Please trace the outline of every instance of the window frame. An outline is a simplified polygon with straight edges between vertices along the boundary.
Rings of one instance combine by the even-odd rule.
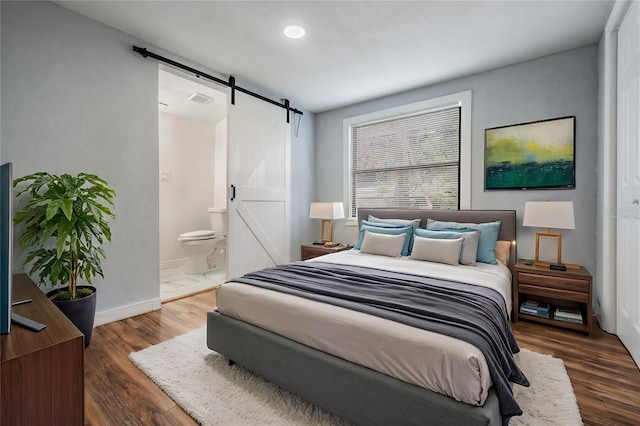
[[[346,224],[350,226],[357,226],[357,217],[351,217],[351,198],[352,174],[351,149],[352,145],[351,134],[351,127],[418,113],[423,113],[456,106],[460,107],[460,148],[459,183],[459,210],[471,209],[471,112],[472,90],[462,92],[386,109],[344,119],[343,124],[343,200],[347,214]]]

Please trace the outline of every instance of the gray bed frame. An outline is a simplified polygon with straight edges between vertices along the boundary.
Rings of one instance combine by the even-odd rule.
[[[355,424],[384,425],[502,425],[502,419],[496,394],[492,388],[483,406],[473,406],[405,382],[293,341],[287,338],[213,311],[207,314],[207,343],[208,347],[283,388]],[[421,227],[425,227],[427,218],[450,221],[478,223],[499,220],[503,221],[498,239],[512,241],[516,240],[516,212],[509,210],[456,210],[366,209],[359,209],[359,222],[371,215],[382,218],[422,219]],[[512,271],[516,260],[515,244],[511,246],[510,267]]]

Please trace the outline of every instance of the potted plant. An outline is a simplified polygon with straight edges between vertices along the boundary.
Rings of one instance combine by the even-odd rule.
[[[108,218],[115,218],[111,210],[115,193],[106,181],[93,174],[79,173],[76,177],[68,174],[56,175],[41,172],[14,179],[14,187],[27,184],[15,194],[18,198],[24,195],[30,196],[23,209],[15,214],[14,223],[24,223],[24,231],[18,240],[23,249],[33,247],[23,262],[23,267],[29,275],[38,275],[38,285],[63,286],[46,294],[65,314],[85,336],[85,347],[89,344],[94,321],[96,301],[96,289],[92,285],[92,279],[97,275],[104,277],[101,262],[105,255],[102,245],[105,240],[111,242],[111,232]],[[83,278],[89,285],[78,285]]]

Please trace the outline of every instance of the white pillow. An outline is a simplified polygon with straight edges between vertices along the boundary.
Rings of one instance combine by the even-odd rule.
[[[448,264],[454,265],[458,265],[463,242],[465,238],[453,239],[437,239],[422,237],[414,234],[414,243],[410,258],[417,260],[422,260]]]
[[[404,233],[396,235],[374,233],[365,230],[362,244],[360,250],[363,253],[374,254],[393,257],[397,257],[401,255],[405,239],[407,235]]]
[[[418,236],[426,238],[441,239],[454,239],[463,238],[463,242],[459,262],[461,264],[470,265],[475,266],[478,247],[481,231],[464,231],[462,232],[437,230],[417,229],[413,232]]]

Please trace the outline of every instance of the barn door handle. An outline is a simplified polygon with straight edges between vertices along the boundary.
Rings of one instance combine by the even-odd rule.
[[[230,201],[233,201],[236,197],[236,189],[235,185],[232,185],[230,186],[231,190],[231,196]]]

